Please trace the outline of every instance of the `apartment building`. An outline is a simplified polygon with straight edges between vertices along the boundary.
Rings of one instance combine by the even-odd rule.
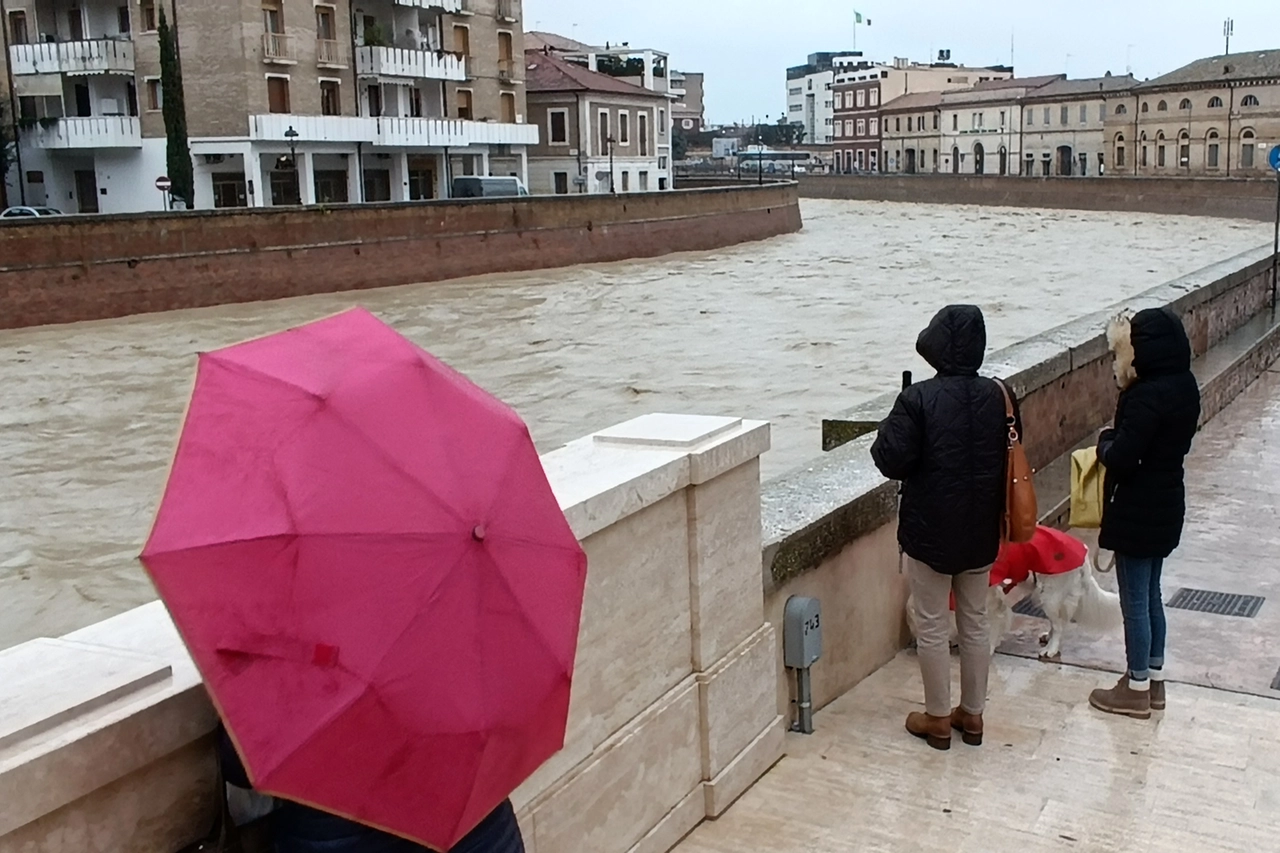
[[[1108,175],[1243,177],[1269,175],[1268,150],[1280,143],[1280,48],[1263,51],[1216,56],[1199,60],[1160,77],[1133,85],[1130,91],[1109,101],[1105,127],[1107,151],[1111,164]]]
[[[837,171],[880,171],[889,149],[881,145],[882,105],[897,98],[915,93],[964,89],[977,84],[1008,79],[1013,76],[1014,70],[1008,66],[967,67],[940,60],[932,64],[915,63],[903,58],[895,58],[892,64],[859,62],[836,73],[834,89],[834,166]]]
[[[530,121],[540,127],[540,142],[529,150],[530,192],[554,194],[587,193],[621,193],[661,191],[671,189],[669,98],[631,81],[595,70],[550,51],[531,51],[525,54]]]
[[[162,209],[166,198],[154,185],[166,168],[157,24],[162,3],[176,30],[180,46],[190,147],[195,163],[195,208],[210,208],[428,199],[447,195],[452,176],[470,174],[526,175],[527,146],[537,143],[538,128],[526,122],[520,0],[332,0],[4,0],[6,32],[21,120],[24,188],[30,199],[81,212],[123,212]]]
[[[672,70],[673,93],[678,98],[672,107],[673,120],[676,127],[686,134],[700,133],[706,125],[705,116],[705,74],[698,72],[681,72]]]
[[[1059,80],[1029,92],[1024,101],[1021,148],[1022,158],[1021,174],[1027,176],[1098,176],[1104,174],[1107,167],[1104,136],[1104,128],[1108,113],[1108,104],[1123,102],[1136,83],[1130,75],[1107,77],[1070,80]]]
[[[844,53],[821,52],[808,55],[807,64],[787,68],[787,122],[804,127],[804,142],[809,145],[826,146],[823,150],[830,153],[834,139],[834,85],[837,72],[863,63],[861,52]]]

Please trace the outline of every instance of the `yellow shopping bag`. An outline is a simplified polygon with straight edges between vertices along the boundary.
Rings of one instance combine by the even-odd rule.
[[[1105,468],[1098,459],[1096,446],[1074,451],[1071,458],[1071,482],[1070,525],[1075,528],[1086,529],[1095,529],[1101,527],[1104,502],[1104,490]]]

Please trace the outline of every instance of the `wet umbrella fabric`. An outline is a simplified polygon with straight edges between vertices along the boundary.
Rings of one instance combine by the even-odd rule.
[[[527,428],[513,411],[361,309],[203,356],[170,477],[142,560],[171,613],[258,789],[340,814],[444,850],[462,838],[563,744],[587,561],[549,486]]]

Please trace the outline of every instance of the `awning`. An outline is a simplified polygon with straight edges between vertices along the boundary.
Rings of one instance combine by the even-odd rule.
[[[15,94],[20,97],[43,97],[54,96],[59,97],[63,96],[62,76],[58,74],[27,75],[14,75],[13,80]]]

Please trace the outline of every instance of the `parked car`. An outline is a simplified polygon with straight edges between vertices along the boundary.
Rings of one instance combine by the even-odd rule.
[[[452,198],[487,198],[529,196],[528,190],[517,177],[494,177],[466,176],[454,178],[452,189]]]
[[[58,216],[63,215],[62,211],[49,207],[14,206],[6,209],[0,213],[0,219],[15,218],[24,218]]]

